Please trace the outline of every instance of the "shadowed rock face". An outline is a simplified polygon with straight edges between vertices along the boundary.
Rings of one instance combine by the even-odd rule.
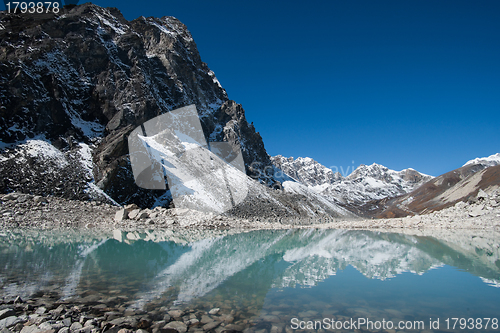
[[[116,8],[102,8],[88,3],[78,6],[66,7],[59,13],[40,16],[0,13],[0,85],[0,138],[3,157],[0,161],[0,173],[12,175],[0,184],[0,191],[5,193],[13,190],[83,199],[90,197],[85,188],[85,184],[71,185],[70,179],[86,179],[76,168],[78,161],[70,163],[71,172],[64,172],[64,188],[54,192],[52,183],[57,182],[60,168],[43,155],[31,154],[28,163],[21,161],[27,156],[20,145],[30,139],[46,141],[66,155],[75,155],[82,143],[91,148],[92,182],[119,203],[136,203],[142,206],[151,206],[163,192],[140,190],[134,183],[128,156],[127,136],[136,127],[156,116],[180,107],[192,104],[196,105],[206,137],[211,141],[226,141],[242,150],[247,173],[252,162],[260,162],[263,168],[271,164],[261,137],[246,120],[243,108],[229,98],[213,73],[201,59],[192,36],[184,25],[174,17],[152,18],[141,18],[128,22]],[[44,177],[39,169],[46,170],[55,180],[40,187],[40,182]],[[273,178],[265,177],[259,181],[269,184],[274,183]]]

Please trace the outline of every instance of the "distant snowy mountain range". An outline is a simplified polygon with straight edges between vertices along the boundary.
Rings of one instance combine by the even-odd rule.
[[[287,158],[279,155],[270,158],[273,164],[287,175],[310,188],[315,192],[335,202],[352,205],[359,205],[372,200],[377,200],[389,197],[393,197],[410,192],[434,177],[426,175],[410,168],[399,171],[395,171],[381,165],[375,163],[368,166],[362,164],[349,175],[344,178],[339,172],[335,173],[330,169],[310,158],[300,158],[295,159],[292,157]]]
[[[390,217],[427,212],[444,208],[477,193],[480,188],[485,189],[496,186],[500,186],[500,178],[495,168],[500,168],[500,152],[488,157],[478,158],[468,161],[463,167],[435,177],[421,173],[411,168],[400,171],[396,171],[375,163],[371,165],[361,165],[346,177],[326,167],[309,157],[303,158],[284,157],[279,155],[270,158],[276,169],[282,170],[284,174],[282,178],[284,190],[293,193],[299,193],[295,190],[298,186],[294,182],[302,184],[301,194],[314,193],[316,198],[322,197],[329,201],[339,204],[357,214],[367,217]],[[449,195],[450,190],[455,194]]]

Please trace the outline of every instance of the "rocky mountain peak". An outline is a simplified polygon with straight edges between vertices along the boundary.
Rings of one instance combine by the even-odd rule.
[[[349,175],[345,178],[352,179],[354,179],[362,177],[371,177],[373,178],[382,180],[387,179],[387,174],[389,170],[388,168],[384,166],[379,164],[374,163],[371,165],[366,165],[362,164],[357,168]]]
[[[432,177],[421,173],[415,170],[410,168],[399,171],[395,171],[377,163],[373,163],[372,165],[367,166],[362,164],[357,168],[348,176],[345,178],[352,180],[364,178],[371,178],[388,183],[394,182],[398,182],[399,179],[412,184],[422,183],[431,179]]]
[[[0,192],[22,190],[33,194],[54,195],[84,199],[89,197],[89,187],[121,203],[136,203],[143,207],[153,205],[161,194],[143,190],[135,186],[128,155],[127,137],[133,129],[150,119],[180,107],[195,104],[200,118],[205,136],[210,141],[225,141],[242,150],[247,172],[262,175],[258,180],[270,185],[275,181],[258,170],[250,170],[250,165],[256,161],[261,168],[271,165],[260,136],[246,120],[243,108],[235,102],[230,100],[214,74],[201,59],[195,43],[187,27],[174,17],[150,18],[141,17],[128,22],[116,8],[104,8],[87,3],[82,5],[63,8],[59,14],[34,15],[0,13],[0,100],[0,146],[1,150],[0,172],[11,175],[0,183]],[[40,186],[40,179],[44,173],[51,173],[50,185]],[[63,179],[83,179],[77,185]],[[61,158],[57,161],[51,158],[55,154]],[[63,165],[68,167],[65,172],[60,172]],[[28,153],[27,148],[38,147]]]
[[[487,157],[480,158],[476,158],[465,163],[463,166],[465,166],[477,164],[481,164],[485,166],[491,166],[500,165],[500,153],[496,153]]]
[[[330,169],[326,167],[309,157],[303,158],[299,156],[296,160],[292,157],[285,157],[281,155],[277,155],[270,158],[273,164],[280,169],[286,174],[292,178],[308,186],[314,186],[326,184],[332,184],[339,181],[343,178],[339,172],[335,173]]]

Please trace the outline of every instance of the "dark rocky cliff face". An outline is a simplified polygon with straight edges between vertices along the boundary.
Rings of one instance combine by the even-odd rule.
[[[211,141],[226,141],[242,149],[248,175],[257,173],[250,168],[253,162],[260,162],[261,168],[271,165],[261,137],[246,120],[243,108],[235,102],[230,100],[213,73],[201,59],[192,36],[184,25],[174,17],[152,18],[141,17],[129,22],[114,8],[102,8],[88,3],[77,7],[66,8],[57,15],[51,14],[40,16],[0,13],[0,137],[2,152],[0,160],[0,172],[4,178],[0,184],[0,191],[5,193],[14,190],[46,195],[54,195],[85,200],[103,190],[97,197],[103,198],[108,195],[119,203],[136,203],[142,206],[151,206],[163,193],[159,191],[142,190],[134,184],[128,153],[127,138],[130,132],[145,121],[176,108],[192,104],[196,105],[207,138]],[[44,156],[26,150],[32,138],[52,145]],[[82,148],[91,151],[91,165],[79,157],[84,156]],[[261,178],[261,182],[270,185],[275,181],[271,178]],[[54,156],[67,161],[59,164]]]

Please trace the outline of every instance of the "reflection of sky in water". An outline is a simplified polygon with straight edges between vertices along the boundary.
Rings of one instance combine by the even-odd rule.
[[[280,311],[285,311],[291,318],[300,316],[304,309],[316,311],[319,318],[340,313],[349,317],[371,317],[375,320],[408,318],[412,320],[427,319],[431,317],[496,317],[500,308],[500,290],[491,288],[479,278],[450,266],[446,265],[421,275],[405,272],[390,280],[368,279],[350,265],[343,270],[319,283],[313,288],[291,288],[273,289],[269,291],[264,302],[263,309],[269,312],[279,309],[275,305],[282,304]]]
[[[298,316],[304,307],[320,316],[325,312],[340,313],[351,316],[361,316],[364,312],[377,316],[416,317],[440,314],[444,316],[478,316],[495,315],[500,309],[500,282],[499,251],[500,236],[494,233],[451,232],[435,238],[427,235],[413,236],[365,231],[325,230],[282,230],[278,231],[258,231],[207,238],[167,231],[158,233],[144,232],[128,233],[115,231],[113,239],[106,235],[89,235],[26,232],[14,234],[5,231],[0,236],[0,283],[3,295],[20,295],[25,298],[40,289],[50,289],[62,292],[61,297],[70,297],[90,288],[103,295],[124,294],[137,307],[141,307],[169,292],[169,302],[185,303],[220,296],[245,300],[257,296],[260,309],[281,310]]]

